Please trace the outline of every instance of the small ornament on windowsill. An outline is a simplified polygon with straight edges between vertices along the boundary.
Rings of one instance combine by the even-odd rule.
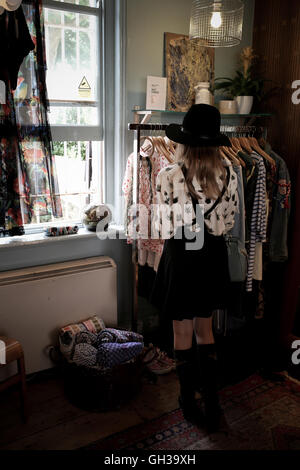
[[[59,236],[76,234],[78,233],[79,227],[77,226],[63,226],[57,227],[51,226],[53,227],[47,227],[45,230],[45,235],[48,237],[55,237]]]
[[[103,231],[108,231],[108,225],[112,219],[112,215],[111,211],[107,205],[101,204],[90,204],[84,211],[84,215],[82,221],[87,230],[96,231],[99,223],[98,230]]]

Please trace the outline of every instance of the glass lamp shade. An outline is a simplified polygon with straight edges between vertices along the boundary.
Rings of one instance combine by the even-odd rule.
[[[190,39],[199,38],[203,44],[208,47],[230,47],[238,45],[241,41],[243,24],[244,6],[242,0],[225,0],[219,1],[193,0],[190,23]]]

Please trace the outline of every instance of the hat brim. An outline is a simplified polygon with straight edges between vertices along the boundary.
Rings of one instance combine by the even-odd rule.
[[[165,131],[168,138],[173,141],[181,144],[188,145],[192,147],[204,147],[223,146],[232,147],[231,143],[229,139],[225,134],[219,133],[213,137],[195,136],[182,132],[182,126],[177,124],[170,124]]]

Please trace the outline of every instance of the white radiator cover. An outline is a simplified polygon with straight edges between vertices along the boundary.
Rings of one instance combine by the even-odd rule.
[[[46,369],[53,366],[47,352],[47,346],[58,343],[58,328],[70,323],[74,323],[91,316],[97,315],[104,320],[106,326],[117,326],[117,270],[115,262],[111,258],[102,256],[71,261],[4,272],[0,273],[0,335],[12,337],[20,341],[24,349],[26,373],[31,373]],[[4,377],[2,372],[0,380]],[[6,367],[2,370],[10,368]]]

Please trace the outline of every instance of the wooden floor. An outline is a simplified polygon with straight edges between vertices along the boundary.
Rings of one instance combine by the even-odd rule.
[[[136,399],[125,405],[119,411],[101,413],[87,412],[75,407],[64,397],[62,380],[52,371],[37,377],[33,377],[28,382],[28,393],[30,417],[28,423],[23,424],[20,414],[18,390],[13,389],[3,392],[0,396],[0,450],[69,450],[78,448],[142,422],[158,417],[164,413],[178,408],[178,387],[175,372],[159,377],[157,383],[153,384],[145,379],[142,390]]]

